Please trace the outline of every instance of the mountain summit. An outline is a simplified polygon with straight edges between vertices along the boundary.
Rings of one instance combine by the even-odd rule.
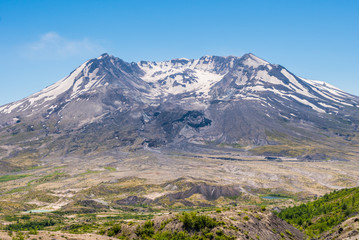
[[[198,59],[181,58],[160,62],[143,61],[129,63],[108,54],[104,54],[94,59],[88,60],[60,81],[24,99],[0,107],[0,136],[5,137],[24,151],[28,150],[38,152],[43,148],[51,148],[51,152],[64,156],[71,153],[86,154],[96,151],[104,151],[131,146],[135,149],[148,148],[178,148],[189,149],[194,145],[238,145],[252,147],[270,145],[274,146],[288,142],[298,144],[307,141],[322,144],[327,143],[328,138],[350,140],[359,132],[359,98],[349,94],[327,83],[305,79],[295,75],[281,65],[272,64],[250,53],[239,57],[204,56]],[[35,150],[30,143],[35,141],[40,142],[41,147]],[[303,156],[304,152],[295,152],[293,156]],[[288,154],[284,151],[276,154]]]

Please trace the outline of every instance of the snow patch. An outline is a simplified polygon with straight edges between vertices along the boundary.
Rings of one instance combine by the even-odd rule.
[[[321,109],[315,105],[311,103],[305,99],[302,99],[296,96],[292,95],[290,95],[290,97],[301,103],[310,107],[314,110],[321,113],[325,113],[326,112],[322,109]]]
[[[200,95],[207,96],[212,86],[223,78],[224,74],[218,74],[213,71],[213,63],[209,62],[205,64],[204,62],[211,60],[209,56],[206,56],[198,60],[188,60],[187,64],[177,63],[179,62],[173,63],[171,61],[138,63],[138,66],[146,73],[141,79],[154,85],[151,96],[158,97],[159,95],[178,94],[189,92],[195,92]]]
[[[20,108],[19,111],[24,111],[31,106],[37,106],[35,103],[41,102],[42,106],[46,102],[54,99],[68,90],[72,87],[74,83],[76,78],[87,64],[86,62],[80,66],[67,77],[37,93],[34,94],[24,99],[14,103],[3,106],[0,110],[5,113],[11,113],[14,109]]]
[[[252,54],[248,54],[248,56],[243,62],[243,64],[248,66],[251,67],[256,68],[262,65],[266,65],[269,64],[269,63],[258,57]]]

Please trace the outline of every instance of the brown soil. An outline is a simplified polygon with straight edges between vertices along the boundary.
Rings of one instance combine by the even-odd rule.
[[[24,232],[24,235],[25,239],[29,239],[34,240],[34,239],[39,240],[91,240],[104,240],[117,239],[110,237],[93,234],[72,234],[60,232],[58,232],[38,231],[40,232],[36,235],[30,235],[26,233],[28,232]],[[5,240],[12,240],[12,237],[8,235],[8,232],[2,231],[0,231],[0,239]],[[13,236],[17,235],[14,231]]]

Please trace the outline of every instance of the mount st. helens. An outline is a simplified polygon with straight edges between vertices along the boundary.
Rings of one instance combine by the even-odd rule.
[[[263,155],[290,156],[308,160],[319,159],[346,159],[345,155],[356,150],[356,135],[359,130],[359,98],[326,83],[299,78],[282,66],[269,63],[251,54],[238,57],[205,56],[195,60],[182,58],[161,62],[142,61],[137,63],[128,63],[106,53],[97,58],[87,61],[65,78],[41,91],[21,100],[0,107],[0,150],[3,166],[10,168],[11,159],[43,159],[51,155],[65,157],[72,154],[76,155],[101,154],[108,152],[160,148],[181,150],[191,152],[220,147],[235,147],[247,154]]]
[[[91,232],[132,239],[141,237],[146,225],[157,236],[174,232],[181,231],[191,235],[216,236],[220,238],[305,239],[304,234],[273,214],[270,209],[296,205],[336,189],[357,187],[359,182],[359,162],[357,158],[359,151],[359,98],[344,92],[326,83],[299,78],[282,66],[269,63],[249,53],[241,57],[204,56],[197,60],[179,59],[161,62],[128,63],[107,53],[83,63],[67,77],[41,91],[21,100],[0,107],[0,228],[11,230],[7,232],[0,231],[2,237],[7,238],[12,231],[44,229],[43,224],[55,224],[38,233],[43,239],[71,237],[89,239],[90,235],[74,236],[67,233]],[[355,236],[357,221],[355,197],[358,188],[334,192],[303,207],[318,212],[318,216],[303,218],[302,214],[295,216],[296,208],[287,209],[280,216],[303,228],[308,234],[329,237]],[[199,221],[215,217],[212,227],[194,231],[185,227],[180,220],[188,215],[194,224],[195,216],[179,213],[190,209],[196,210]],[[322,212],[309,208],[319,202],[324,203],[335,212],[329,223],[326,208]],[[153,223],[138,220],[152,218]]]

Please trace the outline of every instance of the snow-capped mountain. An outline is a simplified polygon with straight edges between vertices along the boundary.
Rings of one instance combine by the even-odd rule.
[[[235,98],[261,101],[265,102],[269,99],[259,96],[263,93],[270,93],[288,100],[293,100],[308,106],[318,112],[325,112],[331,109],[338,110],[342,105],[354,107],[358,105],[358,98],[347,93],[325,82],[315,81],[297,77],[281,66],[271,64],[251,54],[247,54],[240,58],[231,56],[227,57],[205,56],[195,60],[184,58],[161,62],[152,62],[142,61],[138,63],[127,63],[106,53],[97,58],[87,61],[65,78],[39,92],[19,101],[0,107],[0,113],[8,113],[23,112],[29,109],[36,115],[36,109],[42,110],[46,106],[50,111],[57,106],[52,104],[60,99],[69,103],[83,95],[90,94],[105,88],[118,88],[136,92],[151,101],[160,100],[170,95],[187,94],[192,93],[201,101],[217,99]]]
[[[63,79],[39,92],[19,101],[0,107],[0,134],[23,134],[28,141],[50,136],[54,145],[65,146],[67,142],[79,142],[79,138],[83,139],[77,146],[84,151],[91,152],[99,146],[108,144],[110,148],[136,144],[145,147],[156,147],[174,145],[181,143],[206,143],[210,142],[231,144],[238,143],[245,145],[259,145],[274,144],[269,135],[277,134],[294,138],[313,138],[315,134],[328,137],[340,135],[347,138],[359,130],[359,98],[349,94],[325,82],[314,81],[298,77],[282,66],[270,63],[252,54],[246,54],[241,57],[204,56],[199,59],[187,59],[183,58],[160,62],[143,61],[136,63],[128,63],[106,53],[97,58],[87,61]],[[89,142],[93,143],[85,150],[81,148]]]

